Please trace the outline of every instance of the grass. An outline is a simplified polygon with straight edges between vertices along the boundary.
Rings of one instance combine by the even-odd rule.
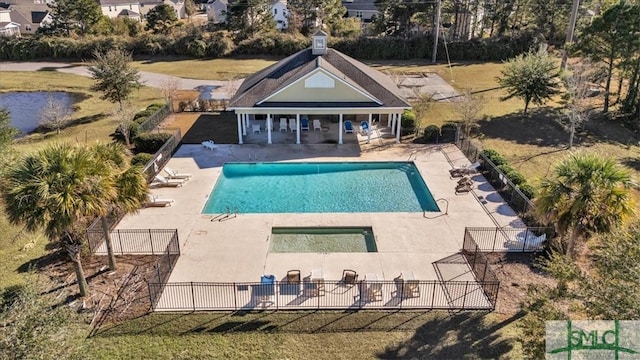
[[[133,65],[141,71],[145,71],[161,73],[185,78],[211,80],[230,80],[245,77],[254,73],[278,61],[280,59],[268,58],[263,58],[255,59],[251,58],[245,59],[240,58],[238,59],[214,59],[202,60],[182,59],[167,61],[155,61],[151,60],[135,61]]]
[[[76,100],[70,126],[62,130],[61,134],[57,135],[53,132],[42,134],[32,134],[19,140],[15,146],[18,151],[31,151],[50,143],[57,142],[65,142],[90,143],[96,141],[108,142],[112,141],[110,135],[115,130],[116,124],[108,115],[114,110],[116,105],[104,100],[100,99],[101,94],[90,90],[94,80],[87,77],[50,71],[39,71],[35,76],[33,72],[2,72],[0,78],[0,92],[23,91],[63,91],[73,93]],[[131,101],[134,107],[143,110],[147,105],[163,100],[159,90],[143,86],[139,90],[134,92]],[[38,81],[33,81],[36,76]]]
[[[85,345],[93,350],[93,358],[100,359],[133,358],[177,358],[294,359],[324,358],[339,359],[360,359],[381,358],[385,359],[412,358],[446,359],[457,358],[480,359],[517,358],[520,350],[514,339],[517,316],[502,318],[495,314],[475,313],[464,313],[452,316],[445,312],[384,312],[364,311],[360,312],[300,312],[161,314],[152,314],[98,331],[96,335],[88,338]]]

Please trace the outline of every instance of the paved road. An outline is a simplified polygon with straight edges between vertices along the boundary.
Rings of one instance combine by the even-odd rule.
[[[174,80],[178,80],[179,88],[183,90],[194,90],[199,91],[204,99],[220,99],[229,98],[242,81],[242,79],[233,82],[217,80],[202,80],[182,78],[163,74],[140,71],[141,81],[144,85],[156,88],[160,88],[169,81]],[[79,65],[71,63],[51,62],[2,62],[0,65],[0,71],[54,71],[90,77],[91,75],[86,66]]]

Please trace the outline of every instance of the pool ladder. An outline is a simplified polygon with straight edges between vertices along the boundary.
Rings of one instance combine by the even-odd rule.
[[[227,206],[225,207],[226,211],[215,216],[210,219],[211,222],[218,221],[218,222],[225,221],[232,219],[237,217],[238,212],[238,208],[236,205],[234,208],[234,212],[231,212],[231,206]]]
[[[440,198],[436,200],[436,203],[443,201],[446,203],[445,211],[444,213],[434,217],[427,217],[427,211],[423,211],[423,217],[429,219],[433,219],[441,216],[448,215],[448,212],[449,202],[447,199],[443,198]]]

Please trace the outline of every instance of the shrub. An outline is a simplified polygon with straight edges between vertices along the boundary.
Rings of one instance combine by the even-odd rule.
[[[153,154],[141,152],[132,157],[131,161],[131,165],[134,166],[144,166],[153,158]]]
[[[486,149],[482,151],[483,156],[484,155],[490,160],[497,166],[499,166],[507,163],[505,158],[501,156],[498,152],[492,149]]]
[[[153,153],[157,152],[163,145],[172,135],[168,133],[144,133],[137,136],[134,141],[136,147],[136,151],[140,152]]]
[[[157,110],[153,109],[147,109],[141,111],[135,114],[133,120],[138,123],[141,123],[142,121],[137,120],[144,117],[145,119],[153,114]]]
[[[438,139],[440,135],[440,129],[438,126],[434,125],[428,125],[425,129],[424,128],[423,137],[426,142],[437,142]]]
[[[524,183],[517,185],[517,187],[526,197],[530,199],[534,199],[535,197],[535,188],[531,185],[527,183]]]
[[[154,111],[151,113],[155,113],[158,110],[164,107],[166,105],[163,103],[152,103],[144,110],[150,110]]]
[[[502,164],[497,166],[500,171],[515,185],[519,185],[524,183],[526,182],[526,178],[524,176],[511,166],[507,164]]]
[[[441,142],[454,142],[456,139],[457,130],[458,128],[456,124],[452,123],[446,123],[444,124],[443,124],[440,130],[441,138]]]

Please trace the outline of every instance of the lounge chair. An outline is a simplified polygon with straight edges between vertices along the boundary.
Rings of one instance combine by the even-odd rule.
[[[403,298],[410,298],[419,297],[420,295],[419,281],[415,279],[415,277],[412,271],[403,270],[401,273],[400,278],[403,282]]]
[[[213,140],[205,140],[207,141],[203,141],[202,144],[206,149],[213,151],[216,147],[216,146]]]
[[[360,133],[367,134],[370,130],[369,125],[367,121],[362,121],[360,125]]]
[[[261,275],[261,285],[255,295],[259,296],[260,302],[268,302],[272,301],[271,297],[275,295],[275,275]]]
[[[381,301],[382,299],[382,290],[383,284],[379,282],[372,282],[367,284],[367,291],[366,295],[367,297],[367,301],[370,302]]]
[[[323,131],[322,130],[322,128],[320,120],[316,119],[313,120],[313,125],[314,131],[317,130]]]
[[[252,127],[253,133],[261,133],[261,126],[258,124],[252,124]]]
[[[155,176],[153,185],[154,184],[160,187],[178,187],[183,185],[186,180],[184,179],[168,179],[158,174],[158,175]]]
[[[467,193],[471,191],[472,189],[472,185],[466,184],[460,184],[462,185],[457,185],[455,189],[455,193],[456,195],[458,194]]]
[[[468,176],[466,175],[461,178],[461,179],[457,181],[457,185],[465,185],[472,186],[473,184],[473,180]]]
[[[343,272],[342,279],[342,283],[347,284],[356,284],[358,275],[357,274],[354,270],[350,270],[346,269]]]
[[[287,118],[280,118],[279,129],[279,131],[287,131]]]
[[[297,119],[291,118],[289,120],[289,127],[290,131],[297,131],[297,127],[296,120]]]
[[[347,133],[353,133],[353,126],[351,122],[352,121],[345,121],[343,125],[344,127],[344,132]]]
[[[532,232],[525,232],[520,234],[516,237],[519,245],[527,249],[538,249],[545,240],[546,242],[546,232],[539,236],[535,236]]]
[[[478,170],[478,168],[482,165],[478,162],[474,162],[474,163],[467,166],[461,167],[457,167],[449,170],[451,178],[452,177],[462,177],[466,175],[468,175],[475,174]]]
[[[305,130],[309,131],[309,120],[306,118],[302,118],[301,121],[301,130]]]
[[[180,173],[176,172],[167,166],[164,168],[164,172],[168,174],[167,178],[170,179],[190,179],[192,175],[189,173]]]
[[[291,270],[287,272],[287,282],[290,283],[300,283],[301,279],[300,270]]]
[[[174,201],[175,200],[169,199],[164,199],[160,198],[156,195],[153,195],[149,194],[148,196],[148,200],[145,204],[145,206],[150,207],[162,207],[171,206],[171,205]]]

